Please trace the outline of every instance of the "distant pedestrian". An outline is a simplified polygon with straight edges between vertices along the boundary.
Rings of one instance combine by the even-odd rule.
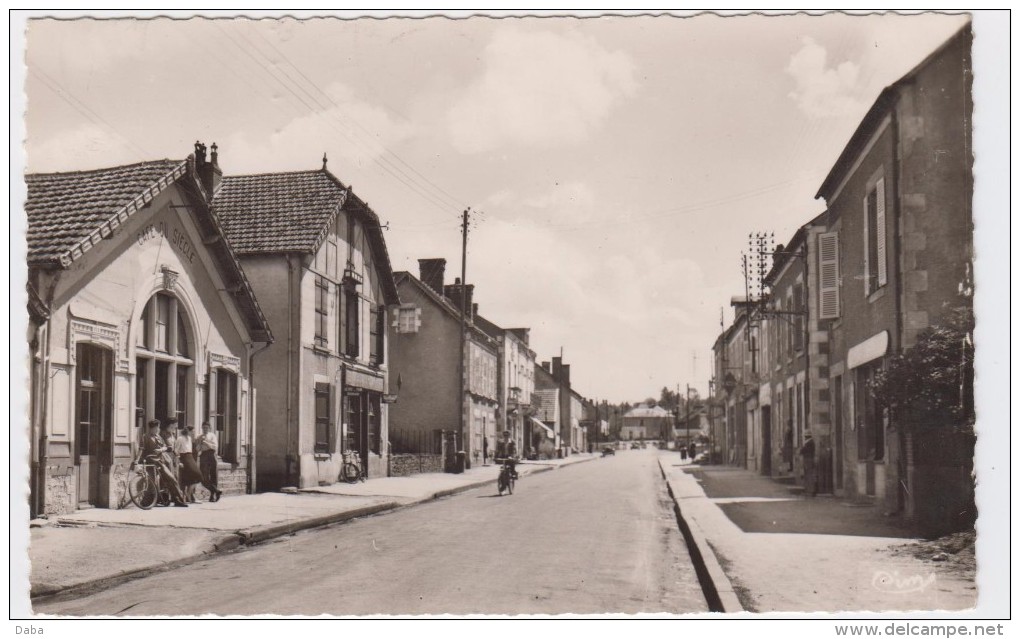
[[[688,453],[691,460],[694,461],[694,460],[696,456],[696,445],[694,442],[690,442],[688,449],[689,447]]]
[[[815,457],[815,444],[812,436],[810,432],[805,432],[805,441],[800,451],[803,460],[805,492],[813,497],[817,492],[817,485]]]
[[[487,465],[488,453],[489,445],[488,441],[487,436],[483,436],[483,465]]]
[[[216,452],[218,448],[217,438],[208,421],[202,423],[202,433],[195,441],[195,450],[199,457],[199,465],[202,477],[202,484],[210,493],[210,502],[218,502],[223,493],[218,488],[218,462],[216,458]]]

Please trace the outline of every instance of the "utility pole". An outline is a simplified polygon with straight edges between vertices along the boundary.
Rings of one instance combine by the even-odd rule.
[[[459,404],[461,449],[468,453],[467,439],[466,398],[466,344],[467,340],[466,309],[466,257],[469,216],[470,208],[464,210],[462,221],[462,260],[460,297],[461,307],[460,355],[458,368],[459,372],[459,393],[458,400]]]
[[[685,420],[686,428],[686,444],[689,450],[690,446],[690,387],[688,383],[686,386],[686,416]]]

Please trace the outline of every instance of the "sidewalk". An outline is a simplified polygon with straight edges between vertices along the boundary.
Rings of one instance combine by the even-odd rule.
[[[963,610],[976,606],[977,592],[973,567],[954,562],[934,562],[918,558],[907,545],[915,542],[907,531],[881,515],[876,507],[846,502],[834,497],[806,497],[794,494],[788,487],[744,469],[721,466],[699,466],[663,450],[658,460],[681,516],[705,565],[704,571],[719,593],[725,612],[853,612]]]
[[[496,482],[500,467],[493,465],[469,469],[462,474],[427,473],[414,476],[372,479],[356,484],[339,484],[300,490],[296,494],[268,493],[227,497],[216,503],[191,504],[188,508],[155,508],[145,511],[132,507],[121,509],[89,509],[33,523],[30,533],[31,597],[77,594],[109,587],[122,581],[192,563],[245,545],[258,543],[306,529],[341,522],[431,500]],[[582,454],[555,460],[518,463],[518,473],[523,476],[595,459],[595,455]]]

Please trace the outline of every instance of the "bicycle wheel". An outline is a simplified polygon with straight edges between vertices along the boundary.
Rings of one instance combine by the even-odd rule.
[[[139,508],[145,510],[151,509],[157,502],[158,494],[158,490],[153,480],[148,473],[143,470],[137,472],[129,479],[128,488],[130,500]]]
[[[497,485],[499,495],[502,496],[504,492],[507,488],[507,479],[505,471],[504,471],[499,474]]]
[[[341,475],[342,479],[346,482],[352,484],[357,482],[360,474],[360,470],[358,466],[352,462],[344,462]]]

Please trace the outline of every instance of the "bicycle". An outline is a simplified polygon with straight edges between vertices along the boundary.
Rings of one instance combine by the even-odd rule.
[[[360,464],[359,456],[357,452],[347,452],[342,454],[343,461],[341,466],[340,479],[348,483],[353,484],[359,481],[365,481],[365,476]]]
[[[160,474],[155,464],[149,463],[137,463],[132,465],[134,473],[128,480],[128,491],[130,500],[139,508],[147,511],[160,502],[163,492],[160,485]]]
[[[507,458],[503,460],[497,483],[498,493],[502,496],[504,492],[512,496],[515,483],[515,472],[513,468],[513,459]]]

